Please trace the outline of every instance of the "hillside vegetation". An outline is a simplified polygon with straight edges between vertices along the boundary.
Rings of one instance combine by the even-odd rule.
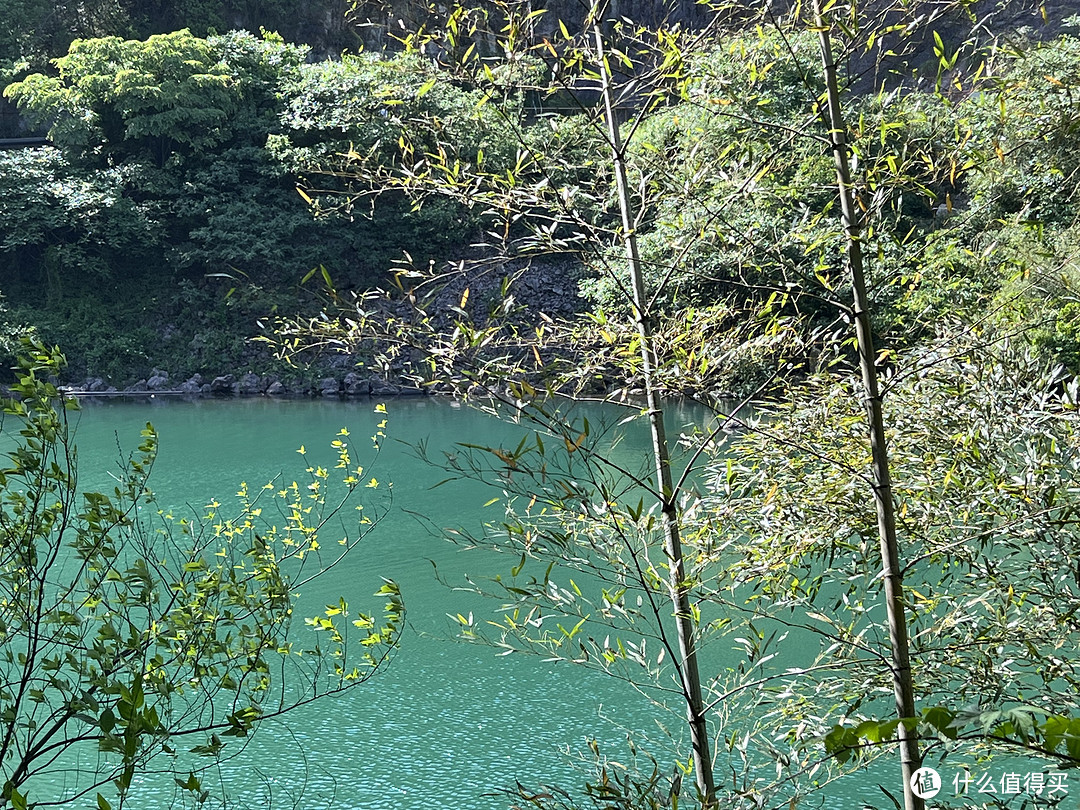
[[[595,224],[613,220],[615,209],[601,138],[565,98],[530,90],[550,80],[540,60],[491,74],[497,93],[414,54],[353,56],[314,62],[307,47],[239,32],[202,38],[184,30],[139,41],[110,37],[78,41],[46,71],[25,76],[5,91],[29,120],[48,129],[54,147],[2,152],[2,244],[7,337],[31,327],[67,349],[74,376],[101,376],[122,385],[161,366],[178,375],[276,367],[270,353],[245,343],[269,317],[321,312],[327,277],[339,293],[384,284],[401,263],[420,268],[462,258],[496,219],[483,200],[450,194],[416,196],[400,176],[434,149],[443,163],[490,175],[511,171],[575,190]],[[956,65],[913,89],[859,95],[853,135],[863,175],[875,177],[868,198],[876,223],[866,235],[877,328],[893,350],[917,344],[958,323],[1009,324],[1045,361],[1077,364],[1080,306],[1075,303],[1076,132],[1077,40],[1067,35],[1045,42],[1015,40],[980,55],[979,67],[963,71]],[[831,163],[816,141],[825,133],[813,105],[821,80],[813,68],[813,38],[746,32],[698,43],[686,59],[687,89],[635,119],[629,157],[652,202],[641,212],[641,253],[673,319],[694,311],[714,337],[707,350],[729,358],[714,378],[686,382],[691,390],[745,391],[781,358],[817,361],[833,312],[806,294],[830,290]],[[615,315],[628,306],[596,255],[568,242],[559,249],[580,259],[580,292],[593,310]],[[772,296],[785,326],[764,340],[732,328]]]

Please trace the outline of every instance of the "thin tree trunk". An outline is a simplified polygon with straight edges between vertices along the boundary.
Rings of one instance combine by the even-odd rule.
[[[814,9],[826,82],[829,122],[844,226],[847,237],[847,261],[851,275],[859,361],[865,392],[872,452],[873,490],[877,513],[883,579],[891,649],[891,666],[897,716],[902,719],[915,717],[914,692],[902,581],[887,443],[882,411],[882,402],[876,368],[861,248],[861,226],[855,206],[850,174],[846,127],[841,108],[836,67],[832,52],[830,30],[822,10],[821,0],[814,0]],[[901,723],[898,728],[906,810],[923,810],[925,802],[913,792],[912,777],[921,764],[917,735]]]
[[[664,552],[669,566],[669,590],[675,614],[679,652],[678,671],[682,693],[687,706],[687,717],[690,729],[695,780],[705,808],[715,808],[716,802],[712,762],[696,649],[696,638],[682,553],[677,496],[673,489],[670,461],[660,397],[654,385],[653,373],[656,365],[651,327],[646,309],[647,305],[621,140],[612,97],[611,80],[602,33],[597,26],[595,33],[602,80],[602,91],[622,220],[622,228],[631,282],[634,314],[641,348],[642,370],[655,464],[657,488],[662,508],[661,526],[664,539]]]

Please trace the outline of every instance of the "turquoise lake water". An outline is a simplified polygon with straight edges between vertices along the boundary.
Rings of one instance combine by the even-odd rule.
[[[516,562],[486,551],[459,549],[409,513],[418,513],[437,526],[479,529],[484,519],[498,519],[500,506],[482,506],[500,491],[469,481],[431,488],[447,474],[417,461],[408,443],[425,439],[433,456],[461,441],[515,445],[523,429],[443,401],[401,400],[387,402],[388,438],[370,474],[393,486],[393,510],[336,571],[303,591],[304,603],[321,607],[345,593],[353,604],[377,613],[382,601],[371,596],[385,577],[399,582],[408,612],[408,627],[389,667],[346,695],[291,715],[286,723],[261,729],[243,753],[222,766],[220,779],[238,805],[317,807],[487,810],[509,806],[505,797],[490,794],[519,780],[527,784],[582,784],[584,775],[570,764],[594,738],[616,759],[626,759],[626,734],[659,733],[655,722],[671,720],[628,685],[603,674],[527,656],[497,656],[492,648],[458,642],[446,613],[493,611],[495,606],[436,582],[431,560],[449,583],[461,582],[466,570],[479,577],[503,573]],[[108,488],[121,451],[134,450],[144,423],[152,421],[160,437],[160,453],[150,483],[162,505],[200,507],[214,497],[226,504],[242,480],[254,489],[282,472],[290,480],[301,477],[304,464],[295,451],[303,444],[311,461],[332,462],[330,442],[343,426],[351,430],[355,461],[367,464],[368,439],[383,416],[373,412],[373,403],[250,400],[142,403],[92,403],[76,414],[82,489]],[[172,806],[173,778],[149,774],[138,778],[131,806],[149,809]],[[646,445],[628,440],[618,451],[636,465]]]
[[[659,725],[680,734],[681,707],[667,713],[626,683],[594,671],[523,655],[498,656],[492,648],[453,641],[455,629],[447,614],[475,612],[479,618],[492,616],[497,605],[437,582],[432,561],[449,584],[463,583],[465,572],[480,578],[506,572],[517,561],[482,550],[463,550],[432,531],[432,526],[479,530],[484,520],[499,520],[500,505],[483,506],[500,491],[474,482],[453,482],[435,487],[447,474],[417,460],[409,443],[425,440],[433,458],[461,442],[514,446],[525,429],[444,401],[419,399],[387,401],[388,439],[370,474],[394,486],[392,511],[339,568],[301,593],[305,606],[322,606],[345,594],[353,604],[377,613],[382,601],[371,596],[385,576],[399,582],[408,612],[408,626],[389,666],[357,689],[289,715],[287,722],[264,725],[244,750],[204,777],[231,797],[230,807],[271,807],[427,810],[505,810],[511,803],[496,791],[514,784],[580,786],[587,776],[574,760],[592,761],[587,744],[595,739],[610,758],[626,762],[628,735],[671,768],[673,747]],[[133,451],[145,422],[152,422],[160,435],[160,454],[150,482],[162,506],[199,508],[213,497],[226,503],[243,480],[253,489],[280,474],[299,479],[304,465],[296,450],[304,444],[311,462],[332,463],[331,441],[343,426],[351,432],[354,460],[366,464],[367,438],[382,418],[370,402],[276,401],[260,400],[89,404],[76,415],[82,489],[108,488],[121,451]],[[812,806],[839,809],[885,806],[875,783],[892,779],[891,770],[848,776],[814,798]],[[150,810],[178,806],[172,775],[152,772],[138,776],[129,807]],[[647,469],[647,441],[644,428],[631,431],[614,452],[629,470]],[[704,412],[685,407],[670,414],[672,429],[689,430],[709,423]],[[588,410],[593,427],[626,414]],[[78,780],[70,774],[49,786],[61,796]],[[72,769],[92,770],[96,754],[87,750]]]

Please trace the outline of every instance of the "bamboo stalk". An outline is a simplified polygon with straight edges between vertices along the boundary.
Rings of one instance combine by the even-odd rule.
[[[677,495],[673,488],[670,459],[663,418],[662,402],[654,382],[655,356],[652,331],[648,316],[642,269],[638,249],[622,144],[612,96],[611,80],[602,33],[598,26],[594,29],[602,83],[602,93],[622,220],[622,230],[631,281],[634,317],[639,337],[647,409],[661,510],[661,525],[669,571],[668,587],[674,610],[680,658],[676,663],[682,694],[686,703],[692,748],[692,759],[696,784],[701,797],[703,810],[716,807],[715,785],[696,648],[696,639],[690,604],[690,588],[686,579],[682,550]]]
[[[846,125],[841,108],[836,66],[833,56],[830,32],[820,0],[814,0],[815,23],[819,33],[822,61],[825,74],[829,123],[844,227],[847,238],[846,256],[851,276],[859,362],[865,395],[872,454],[873,492],[877,514],[885,600],[889,627],[891,668],[897,716],[902,719],[915,717],[915,701],[897,536],[888,451],[882,408],[882,400],[877,373],[863,263],[860,221],[856,211],[849,166],[849,149],[846,139]],[[912,779],[921,764],[918,741],[914,730],[901,723],[898,728],[906,810],[924,810],[924,800],[914,794]]]

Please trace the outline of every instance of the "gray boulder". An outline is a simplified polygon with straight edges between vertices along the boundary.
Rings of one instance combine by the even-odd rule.
[[[209,383],[210,389],[210,393],[217,395],[227,395],[233,393],[233,386],[236,382],[234,374],[225,375],[216,377]]]
[[[266,394],[270,396],[284,396],[287,392],[285,386],[279,381],[276,380],[267,387]]]
[[[327,377],[319,380],[317,388],[320,395],[326,397],[335,396],[339,395],[340,389],[340,384],[336,379]]]
[[[378,377],[372,377],[369,381],[371,396],[396,396],[400,390],[399,386]]]
[[[255,395],[261,392],[262,388],[262,383],[261,378],[253,373],[249,372],[241,376],[239,383],[239,393],[242,395]]]
[[[368,394],[370,390],[369,382],[355,371],[347,373],[344,379],[344,389],[346,394],[350,396],[360,396]]]

